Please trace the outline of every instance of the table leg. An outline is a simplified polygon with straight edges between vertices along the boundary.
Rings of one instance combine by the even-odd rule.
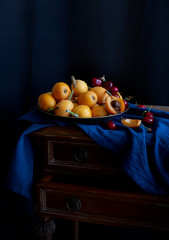
[[[74,240],[78,240],[79,238],[79,221],[76,219],[74,222],[74,232],[73,230],[74,234]]]
[[[34,232],[38,240],[52,240],[52,236],[54,232],[56,227],[54,222],[51,218],[47,216],[42,216],[44,217],[39,218],[35,224],[34,228]]]

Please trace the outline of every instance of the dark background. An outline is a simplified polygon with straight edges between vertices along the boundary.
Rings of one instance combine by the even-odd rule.
[[[159,105],[169,105],[169,0],[70,0],[0,0],[0,77],[1,85],[0,89],[1,115],[1,169],[0,182],[4,185],[17,137],[16,119],[23,114],[36,107],[37,98],[42,92],[50,91],[55,82],[62,81],[70,83],[70,76],[73,75],[77,78],[87,81],[90,84],[91,77],[100,77],[105,74],[107,80],[112,80],[124,97],[130,95],[134,96],[134,101],[139,103]]]

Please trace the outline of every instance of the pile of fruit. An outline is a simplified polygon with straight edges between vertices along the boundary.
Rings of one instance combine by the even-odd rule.
[[[92,78],[91,83],[92,87],[88,87],[87,83],[85,81],[77,79],[73,76],[71,76],[71,82],[70,86],[64,82],[59,82],[55,83],[50,92],[45,93],[41,94],[38,98],[38,103],[39,107],[45,111],[50,112],[57,116],[70,117],[88,118],[97,117],[102,117],[110,115],[113,115],[124,112],[127,107],[127,103],[119,92],[117,87],[115,87],[111,81],[106,81],[104,76],[101,78]]]

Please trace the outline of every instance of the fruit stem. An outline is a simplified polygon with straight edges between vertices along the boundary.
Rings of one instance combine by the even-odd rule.
[[[148,111],[144,111],[142,114],[142,117],[144,117],[144,114]]]
[[[150,110],[151,110],[153,106],[149,106],[151,107],[147,110],[149,111],[144,111],[142,114],[142,118],[146,112],[150,112]]]
[[[105,75],[104,75],[100,78],[103,82],[107,82],[105,78]]]
[[[74,86],[75,89],[76,87],[76,80],[74,76],[71,76],[71,79]]]
[[[49,113],[51,111],[53,111],[59,108],[59,106],[54,107],[56,108],[48,108]]]
[[[66,112],[67,112],[76,117],[78,117],[80,116],[71,111],[67,109]]]
[[[69,94],[68,100],[71,100],[72,96],[73,96],[74,90],[72,90],[70,96]]]
[[[113,96],[112,95],[107,89],[106,92],[107,92],[109,96]]]
[[[146,129],[147,129],[148,132],[152,132],[152,129],[148,127],[146,127],[143,123],[142,126]]]
[[[149,106],[151,107],[148,109],[148,112],[150,112],[150,110],[151,110],[153,106]]]
[[[133,98],[135,97],[131,96],[127,96],[129,97],[125,97],[124,100],[129,101]]]

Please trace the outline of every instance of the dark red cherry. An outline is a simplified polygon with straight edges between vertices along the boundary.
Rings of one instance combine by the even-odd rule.
[[[114,93],[110,93],[115,97],[121,98],[120,97],[116,92],[112,92]]]
[[[143,124],[147,125],[151,125],[154,121],[154,118],[150,117],[143,117],[142,122],[143,120]]]
[[[102,86],[102,80],[98,78],[92,78],[91,83],[92,87],[101,86]]]
[[[136,106],[138,107],[141,108],[146,108],[145,105],[139,104],[141,105]]]
[[[112,87],[110,90],[111,94],[113,95],[119,91],[117,87]]]
[[[145,117],[153,118],[154,117],[153,113],[149,112],[145,112],[144,114],[144,118]]]
[[[112,121],[110,119],[107,123],[107,125],[108,129],[113,130],[117,129],[116,128],[116,124]]]
[[[108,82],[104,82],[103,85],[104,88],[109,91],[113,86],[113,82],[111,81],[106,81]]]
[[[125,109],[129,108],[128,107],[128,102],[125,100],[123,100],[125,105]]]

